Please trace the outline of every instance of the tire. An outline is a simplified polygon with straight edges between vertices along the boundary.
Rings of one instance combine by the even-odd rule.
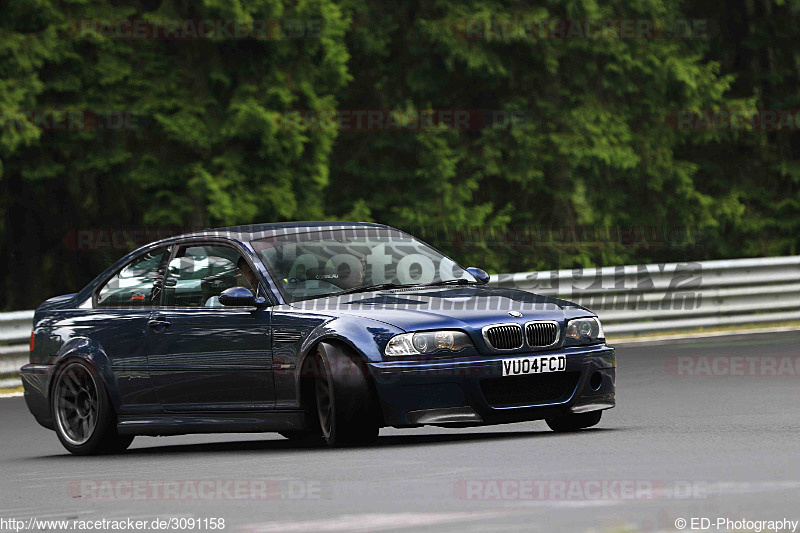
[[[314,378],[314,397],[321,435],[327,445],[334,447],[371,444],[377,440],[380,423],[379,407],[364,365],[359,365],[340,347],[321,342],[315,359]]]
[[[546,420],[547,425],[555,432],[572,432],[593,426],[599,423],[602,415],[602,411],[592,411],[592,412],[568,415],[547,419]]]
[[[91,455],[121,452],[128,448],[135,437],[131,435],[118,435],[116,426],[117,418],[103,381],[92,366],[81,360],[73,360],[63,365],[56,373],[51,396],[51,401],[55,430],[62,445],[71,453],[77,455]]]

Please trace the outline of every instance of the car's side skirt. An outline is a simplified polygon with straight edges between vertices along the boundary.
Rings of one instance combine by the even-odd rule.
[[[306,417],[304,411],[269,411],[238,413],[234,412],[222,413],[178,413],[147,415],[128,415],[119,417],[117,427],[119,434],[148,435],[174,435],[198,433],[267,432],[301,430],[306,429]]]

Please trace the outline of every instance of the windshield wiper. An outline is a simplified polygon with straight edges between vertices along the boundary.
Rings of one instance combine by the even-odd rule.
[[[475,282],[472,282],[464,278],[456,278],[458,279],[442,280],[418,285],[423,287],[428,286],[433,286],[456,285],[460,285],[475,284]]]
[[[332,296],[337,296],[347,294],[373,291],[391,289],[414,286],[414,285],[405,284],[387,283],[380,283],[376,284],[356,287],[339,292],[333,294]]]
[[[445,285],[460,285],[473,284],[475,283],[463,278],[447,280],[442,280],[434,282],[421,284],[409,284],[383,283],[357,287],[338,292],[334,294],[335,296],[354,293],[401,288],[410,287],[421,287]]]

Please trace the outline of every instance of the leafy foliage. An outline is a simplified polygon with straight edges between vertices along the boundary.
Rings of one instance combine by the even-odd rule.
[[[798,109],[798,0],[680,2],[676,0],[545,0],[535,5],[487,0],[388,3],[377,0],[230,1],[138,0],[125,2],[36,0],[0,3],[0,243],[6,262],[0,275],[4,309],[30,308],[50,295],[76,290],[123,250],[111,245],[93,253],[72,250],[65,235],[80,229],[153,226],[205,227],[254,222],[313,219],[372,220],[408,229],[464,262],[500,271],[798,253],[800,205],[800,124],[790,131],[675,128],[669,117],[684,111]],[[125,39],[107,35],[96,21],[233,20],[247,25],[269,20],[269,39]],[[336,111],[379,110],[400,124],[425,110],[469,112],[469,128],[445,123],[373,130],[327,127],[316,122],[291,123],[286,116],[297,111],[313,116]],[[556,21],[627,20],[652,22],[659,33],[653,38],[560,36],[523,29]],[[676,38],[662,33],[685,22],[708,21],[709,37]]]

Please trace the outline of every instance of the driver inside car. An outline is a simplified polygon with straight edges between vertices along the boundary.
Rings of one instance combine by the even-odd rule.
[[[325,280],[344,290],[355,288],[363,284],[365,276],[365,269],[364,260],[356,258],[351,256],[352,261],[342,261],[336,268],[335,276],[330,279]]]
[[[243,257],[240,257],[237,262],[237,271],[235,275],[235,281],[233,286],[240,286],[251,290],[255,296],[258,285],[257,277]],[[219,295],[214,295],[206,300],[204,307],[221,307],[222,305],[219,300]]]

